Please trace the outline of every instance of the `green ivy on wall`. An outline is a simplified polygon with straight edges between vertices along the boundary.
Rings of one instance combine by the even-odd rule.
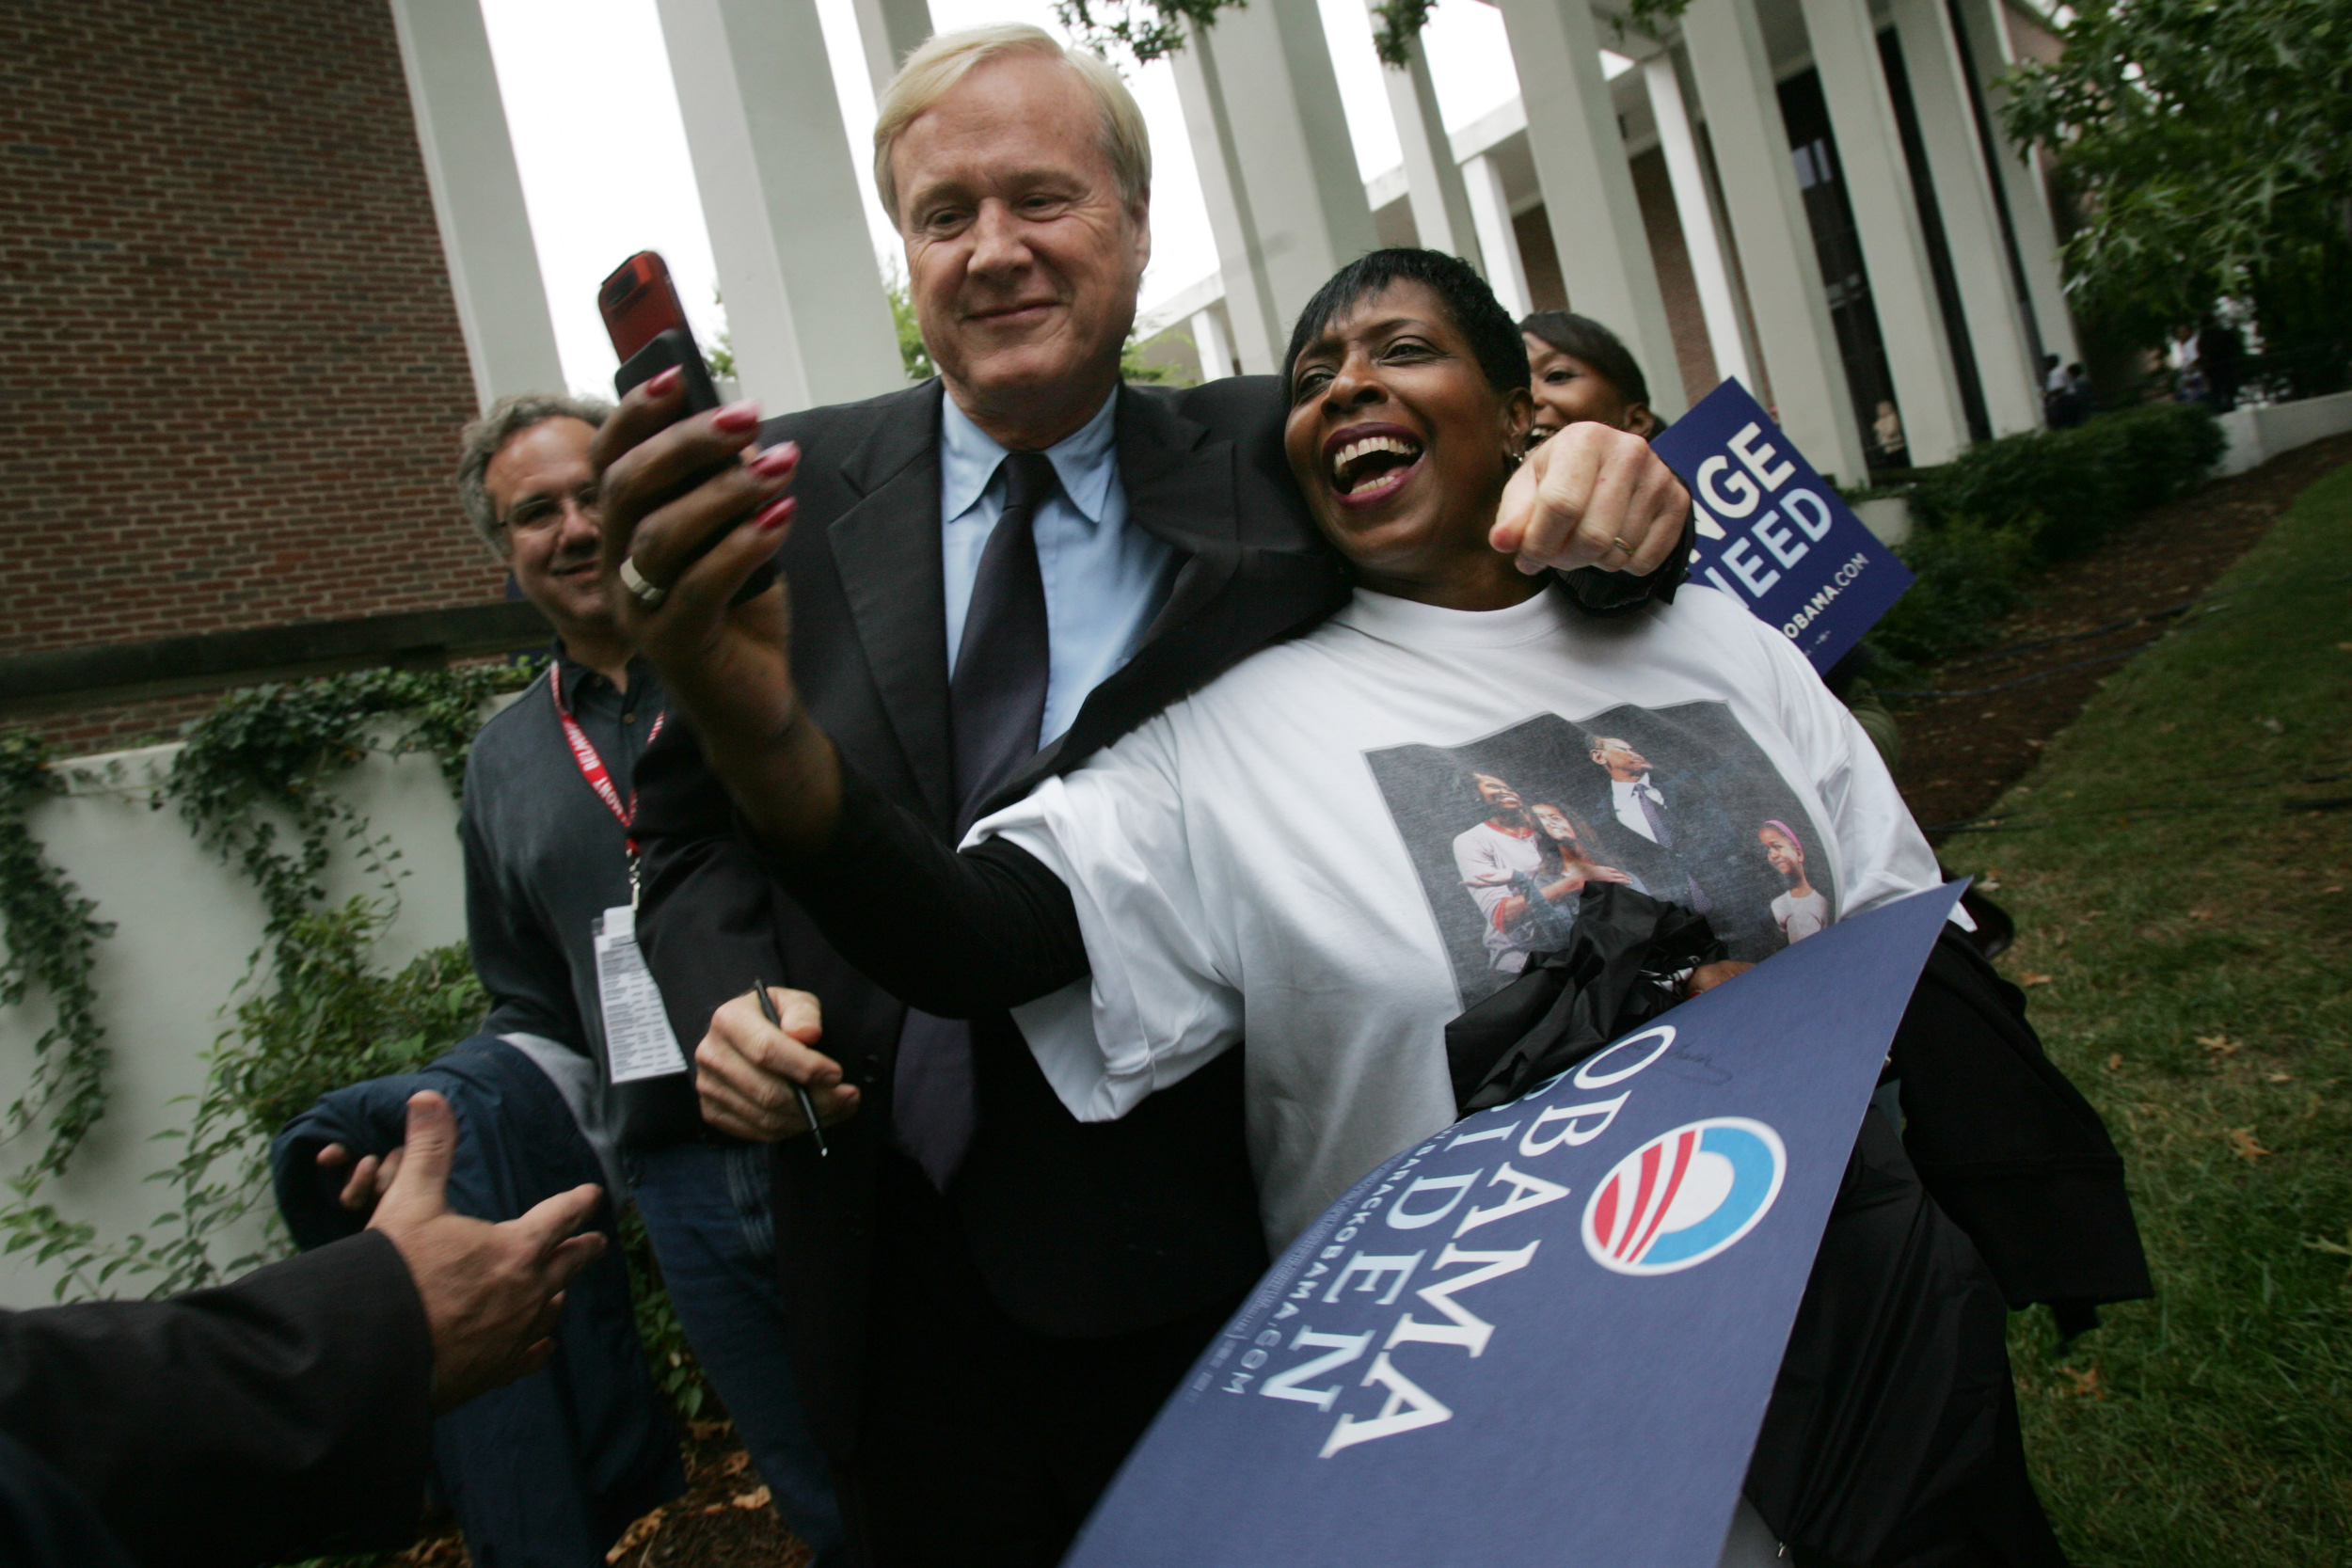
[[[211,1246],[223,1230],[251,1212],[264,1194],[266,1137],[326,1089],[421,1066],[472,1029],[486,1006],[460,944],[435,949],[389,973],[375,952],[398,911],[399,851],[369,835],[364,818],[330,792],[332,784],[371,752],[432,754],[453,793],[485,703],[532,678],[536,666],[519,662],[447,671],[371,671],[234,692],[191,730],[151,805],[175,807],[202,844],[243,871],[262,895],[265,938],[235,992],[231,1022],[207,1053],[206,1081],[184,1127],[168,1133],[180,1154],[154,1177],[173,1200],[148,1231],[112,1242],[64,1217],[39,1196],[104,1111],[106,1057],[90,975],[96,942],[112,930],[30,837],[24,816],[56,786],[44,749],[22,733],[0,738],[0,916],[6,924],[0,1002],[21,1006],[37,986],[56,1016],[39,1042],[33,1085],[5,1114],[11,1132],[45,1125],[48,1148],[12,1180],[13,1197],[0,1212],[5,1246],[58,1267],[60,1300],[104,1294],[129,1275],[157,1296],[211,1283],[264,1259],[215,1259]],[[346,845],[376,885],[372,894],[330,904],[325,878],[337,844]]]
[[[59,1268],[59,1300],[119,1293],[118,1280],[137,1277],[152,1298],[229,1278],[286,1250],[273,1215],[267,1251],[221,1260],[214,1243],[267,1198],[266,1140],[322,1094],[353,1082],[420,1069],[477,1026],[488,1006],[461,942],[430,949],[394,971],[384,968],[377,949],[399,911],[400,857],[331,786],[368,754],[430,754],[453,796],[462,784],[466,757],[489,701],[525,687],[544,666],[523,660],[452,671],[371,671],[236,691],[191,729],[151,806],[175,808],[202,845],[241,869],[262,895],[265,938],[232,994],[231,1022],[207,1053],[205,1082],[184,1126],[166,1133],[179,1156],[150,1178],[170,1192],[170,1205],[145,1232],[109,1242],[39,1197],[104,1111],[107,1059],[90,976],[96,943],[113,931],[29,834],[26,815],[57,788],[48,752],[29,735],[0,735],[0,1005],[23,1006],[37,990],[56,1013],[39,1042],[32,1085],[4,1115],[10,1134],[45,1125],[49,1145],[17,1178],[0,1217],[5,1247]],[[684,1417],[701,1412],[707,1389],[632,1210],[621,1226],[637,1317],[656,1382]],[[331,903],[325,878],[340,845],[373,880],[373,893]]]
[[[86,1134],[103,1114],[108,1053],[95,1014],[96,993],[90,980],[95,943],[112,933],[113,927],[95,918],[95,905],[47,861],[25,823],[30,810],[56,791],[47,748],[29,734],[0,734],[0,1005],[22,1006],[35,990],[47,998],[55,1020],[35,1041],[35,1066],[28,1087],[5,1112],[6,1135],[9,1139],[45,1128],[46,1145],[15,1181],[22,1194],[63,1170]]]

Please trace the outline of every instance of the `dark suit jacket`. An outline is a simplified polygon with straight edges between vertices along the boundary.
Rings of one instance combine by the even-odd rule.
[[[398,1546],[416,1533],[428,1465],[432,1347],[422,1306],[398,1251],[373,1230],[256,1272],[232,1284],[160,1302],[105,1302],[0,1314],[0,1430],[41,1465],[10,1468],[8,1493],[69,1484],[135,1560],[160,1568],[278,1562],[326,1553]],[[100,1546],[73,1544],[71,1523],[40,1538],[75,1551],[58,1561],[106,1562]]]
[[[1158,1326],[1241,1292],[1265,1265],[1241,1120],[1240,1053],[1234,1051],[1114,1124],[1080,1124],[1059,1104],[1006,1013],[973,1021],[981,1119],[968,1160],[949,1192],[980,1271],[1004,1308],[1039,1332],[1104,1337]],[[672,723],[638,767],[644,895],[638,929],[681,1041],[699,1039],[713,1007],[759,976],[814,991],[825,1006],[825,1047],[865,1090],[865,1105],[820,1162],[803,1138],[780,1147],[776,1188],[778,1245],[802,1338],[796,1352],[813,1418],[835,1444],[851,1431],[873,1167],[889,1139],[891,1069],[903,1007],[847,966],[735,836],[731,806],[701,761],[688,726]],[[954,816],[937,450],[942,388],[935,382],[861,404],[812,410],[769,422],[762,440],[801,443],[797,518],[780,557],[793,597],[793,653],[800,689],[848,761],[883,793],[948,832]],[[1283,408],[1274,380],[1257,376],[1185,389],[1129,387],[1120,392],[1115,436],[1130,522],[1169,544],[1177,563],[1172,588],[1133,658],[1089,695],[1070,731],[1007,784],[1005,800],[1077,763],[1259,648],[1311,627],[1346,600],[1350,578],[1309,520],[1279,445]],[[1579,596],[1632,607],[1659,585],[1591,575]],[[1682,551],[1661,578],[1679,582]]]

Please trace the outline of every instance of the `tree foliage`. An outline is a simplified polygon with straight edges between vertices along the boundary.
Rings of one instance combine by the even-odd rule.
[[[2026,63],[2012,73],[2004,115],[2012,136],[2049,148],[2078,207],[2082,225],[2067,245],[2068,284],[2091,322],[2147,345],[2227,294],[2252,299],[2270,345],[2342,341],[2352,333],[2352,10],[2344,0],[2087,0],[2059,30],[2064,51],[2055,63]]]
[[[1081,44],[1114,59],[1122,55],[1140,65],[1176,53],[1184,47],[1190,25],[1212,26],[1219,10],[1245,5],[1247,0],[1056,0],[1057,16]]]

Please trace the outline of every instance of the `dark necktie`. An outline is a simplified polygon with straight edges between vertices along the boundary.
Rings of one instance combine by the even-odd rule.
[[[1051,658],[1046,603],[1034,536],[1035,513],[1056,491],[1056,470],[1041,452],[1014,452],[1003,459],[1004,503],[977,571],[950,685],[957,836],[961,837],[994,791],[1037,752],[1044,715]],[[963,1161],[977,1122],[969,1025],[910,1009],[901,1035],[893,1085],[895,1118],[901,1136],[936,1188],[944,1191]]]
[[[1653,839],[1661,847],[1671,850],[1676,847],[1672,830],[1660,806],[1660,798],[1645,779],[1633,784],[1633,793]]]

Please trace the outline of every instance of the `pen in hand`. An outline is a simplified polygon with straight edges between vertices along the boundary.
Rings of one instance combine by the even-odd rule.
[[[811,1095],[806,1087],[796,1080],[788,1080],[800,1109],[809,1128],[809,1133],[819,1157],[828,1156],[829,1150]],[[755,978],[752,990],[763,1017],[771,1026],[782,1029],[782,1021],[764,980]]]

